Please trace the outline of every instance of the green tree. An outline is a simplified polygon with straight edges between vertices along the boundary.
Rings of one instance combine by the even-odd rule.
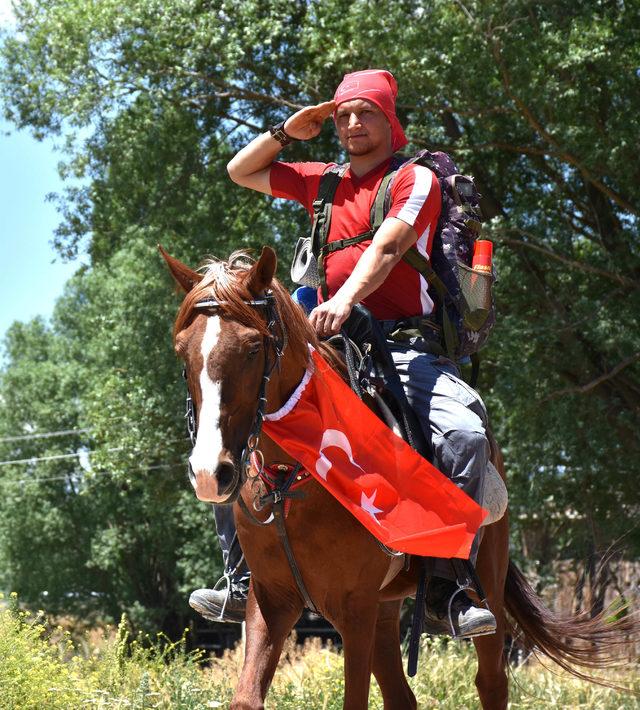
[[[488,234],[497,244],[499,322],[485,355],[481,384],[508,464],[516,550],[525,542],[528,556],[547,564],[559,555],[583,558],[607,547],[632,528],[640,502],[632,477],[640,462],[638,424],[640,404],[639,247],[635,116],[640,108],[640,5],[636,2],[470,2],[258,1],[136,0],[124,5],[107,0],[26,0],[17,7],[18,27],[3,38],[0,83],[7,118],[39,135],[65,136],[67,192],[59,196],[62,218],[55,243],[69,259],[80,250],[91,256],[88,271],[73,281],[49,330],[35,324],[13,330],[3,383],[21,375],[37,382],[39,346],[32,338],[24,351],[11,345],[21,332],[40,327],[42,347],[61,347],[50,361],[56,388],[77,376],[82,383],[73,399],[56,393],[59,418],[89,429],[97,465],[112,474],[90,481],[94,505],[104,512],[94,524],[87,561],[119,585],[113,604],[172,605],[203,572],[209,552],[195,542],[208,525],[194,523],[202,513],[180,480],[137,471],[184,456],[180,418],[180,382],[170,343],[170,325],[176,302],[154,249],[158,241],[192,265],[210,251],[222,256],[239,246],[275,243],[285,263],[307,220],[300,208],[238,189],[226,179],[225,162],[258,131],[305,104],[329,98],[344,72],[375,66],[389,67],[400,81],[399,113],[414,147],[425,145],[452,153],[463,171],[473,173],[482,191]],[[287,149],[286,159],[333,159],[341,156],[329,124],[317,140]],[[143,586],[158,571],[171,590],[157,602]],[[41,500],[41,517],[60,515],[59,493],[52,491]],[[0,426],[13,433],[22,420],[5,405]],[[160,525],[168,526],[166,552],[153,546]],[[16,555],[0,542],[1,555],[15,560],[6,579],[17,579]],[[637,528],[623,540],[630,553],[638,554]],[[42,590],[38,564],[24,573]],[[28,396],[20,415],[32,417],[33,402]],[[83,364],[76,375],[68,362]]]
[[[1,443],[2,460],[19,462],[2,468],[0,505],[1,561],[0,586],[17,591],[22,600],[53,612],[100,613],[115,621],[125,609],[137,625],[180,636],[187,620],[187,596],[193,585],[209,584],[220,571],[210,510],[195,500],[186,476],[186,444],[182,418],[183,398],[178,366],[169,347],[173,309],[170,283],[151,246],[132,236],[107,267],[100,265],[74,278],[58,303],[50,329],[39,321],[11,327],[6,342],[8,364],[0,380],[0,440],[55,429],[77,431],[75,435],[58,438],[21,438]]]

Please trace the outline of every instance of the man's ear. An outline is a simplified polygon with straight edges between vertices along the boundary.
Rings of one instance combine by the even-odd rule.
[[[276,270],[277,264],[277,258],[274,250],[270,247],[264,246],[259,259],[250,270],[246,281],[246,285],[249,291],[255,296],[259,296],[270,286]]]
[[[203,275],[191,269],[184,264],[167,253],[159,243],[158,245],[159,251],[167,264],[174,279],[177,283],[185,292],[189,292],[194,286],[202,280]]]

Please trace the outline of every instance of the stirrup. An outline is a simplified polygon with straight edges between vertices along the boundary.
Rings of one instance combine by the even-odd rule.
[[[495,633],[496,629],[474,633],[472,637],[465,635],[456,633],[453,621],[452,612],[453,601],[458,594],[468,592],[466,591],[478,592],[468,579],[463,583],[456,579],[457,588],[451,596],[448,603],[447,615],[452,639],[457,640],[464,640],[470,638],[474,638],[486,635],[491,635]],[[486,599],[481,599],[480,604],[493,615],[487,603]]]

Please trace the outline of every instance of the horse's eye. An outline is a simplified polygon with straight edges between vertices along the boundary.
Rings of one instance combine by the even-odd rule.
[[[250,358],[255,358],[258,354],[259,353],[261,348],[260,344],[255,344],[250,347],[246,355]]]

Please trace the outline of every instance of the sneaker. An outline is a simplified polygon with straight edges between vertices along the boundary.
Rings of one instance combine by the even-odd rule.
[[[205,618],[214,622],[221,622],[242,623],[245,619],[245,614],[247,596],[246,591],[235,588],[228,594],[227,589],[217,590],[207,588],[195,590],[191,595],[189,601],[190,606]]]
[[[456,638],[468,638],[495,633],[496,629],[496,619],[489,609],[475,605],[466,593],[452,581],[437,577],[433,577],[429,582],[427,591],[425,615],[423,631],[433,635],[450,635]],[[451,605],[451,620],[449,616],[449,605]]]

